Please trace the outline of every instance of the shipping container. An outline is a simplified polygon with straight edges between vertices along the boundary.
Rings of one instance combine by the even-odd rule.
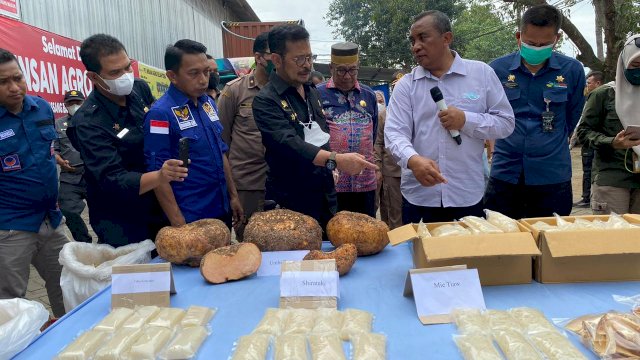
[[[264,32],[268,32],[272,28],[278,25],[287,24],[296,24],[304,26],[303,20],[291,20],[293,21],[270,22],[222,22],[223,38],[223,52],[225,58],[233,58],[253,56],[253,44],[255,37]]]

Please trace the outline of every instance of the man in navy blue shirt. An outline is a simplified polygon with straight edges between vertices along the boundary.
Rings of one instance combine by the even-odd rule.
[[[233,218],[236,222],[242,220],[243,212],[231,174],[227,157],[223,154],[229,149],[221,139],[222,128],[214,101],[206,94],[210,75],[210,66],[207,60],[205,46],[192,40],[185,39],[167,47],[165,54],[165,65],[171,84],[168,90],[151,108],[145,116],[144,129],[144,152],[148,171],[158,170],[167,159],[179,157],[179,139],[184,138],[188,139],[189,147],[189,177],[183,182],[170,184],[166,183],[155,189],[156,197],[173,227],[205,218],[218,218],[231,227]]]
[[[579,120],[584,102],[585,76],[583,66],[576,60],[552,51],[559,39],[562,16],[558,9],[549,5],[540,5],[528,9],[522,17],[520,29],[516,34],[520,50],[495,60],[490,65],[499,77],[516,116],[516,125],[513,134],[496,142],[490,178],[484,198],[485,207],[515,218],[550,216],[555,212],[561,215],[569,215],[572,207],[571,163],[568,140]]]
[[[48,296],[54,315],[59,318],[65,313],[60,285],[61,266],[58,261],[60,249],[69,241],[63,229],[63,216],[57,204],[58,188],[58,181],[53,142],[56,138],[53,111],[46,101],[38,97],[26,95],[27,86],[22,72],[15,56],[7,50],[0,49],[0,161],[2,169],[0,173],[0,273],[2,277],[0,284],[0,299],[25,297],[30,270],[29,265],[33,264],[40,275],[45,281]]]

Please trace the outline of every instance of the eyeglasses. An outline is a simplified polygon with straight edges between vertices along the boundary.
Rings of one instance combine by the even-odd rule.
[[[292,59],[295,63],[296,65],[300,67],[304,66],[307,61],[311,65],[313,65],[313,62],[317,59],[317,55],[313,54],[313,55],[300,56],[294,57]]]
[[[351,68],[347,69],[341,68],[336,68],[336,73],[340,76],[345,76],[347,72],[349,75],[354,76],[358,73],[359,68]]]

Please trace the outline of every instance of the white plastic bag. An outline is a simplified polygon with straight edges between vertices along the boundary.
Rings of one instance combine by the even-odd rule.
[[[40,334],[40,329],[49,318],[49,313],[41,303],[19,298],[0,300],[0,360],[9,359],[28,346],[34,338]]]
[[[156,248],[154,244],[150,239],[145,241],[116,248],[105,244],[93,244],[78,242],[70,242],[65,244],[59,255],[59,263],[63,265],[60,282],[62,290],[65,309],[68,312],[97,292],[109,285],[111,281],[112,265],[135,264],[148,263],[151,259],[150,252]]]

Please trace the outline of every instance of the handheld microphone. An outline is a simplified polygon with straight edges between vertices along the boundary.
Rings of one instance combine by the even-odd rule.
[[[444,100],[443,95],[440,89],[436,86],[430,89],[431,96],[437,106],[439,111],[446,110],[447,106]],[[455,140],[458,145],[461,145],[462,141],[460,134],[458,130],[449,130],[451,137]]]

